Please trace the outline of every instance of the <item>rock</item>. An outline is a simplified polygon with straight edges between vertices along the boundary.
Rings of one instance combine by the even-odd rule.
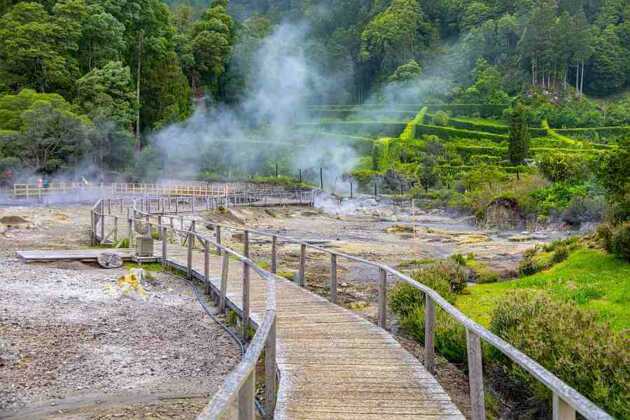
[[[108,269],[118,268],[122,267],[123,263],[122,257],[116,253],[104,252],[97,257],[98,264],[102,267]]]

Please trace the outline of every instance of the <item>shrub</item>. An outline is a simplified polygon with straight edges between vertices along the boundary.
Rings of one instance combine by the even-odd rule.
[[[405,283],[397,283],[390,292],[390,306],[393,312],[399,316],[401,328],[417,341],[424,344],[424,322],[425,318],[424,295],[421,291]],[[453,363],[463,363],[466,357],[466,350],[465,329],[450,316],[438,307],[436,308],[435,344],[437,352]],[[440,291],[435,287],[431,287],[452,303],[454,299],[453,294],[449,292],[449,287],[446,282],[439,282]]]
[[[580,180],[585,178],[587,174],[587,164],[583,157],[574,154],[570,155],[565,153],[550,153],[542,156],[537,163],[538,167],[545,178],[552,182],[563,182]]]
[[[554,301],[545,294],[520,291],[511,294],[498,304],[493,313],[490,328],[493,332],[512,344],[581,393],[614,416],[621,418],[627,417],[630,412],[630,401],[627,397],[630,386],[630,354],[627,350],[629,343],[606,324],[599,322],[593,314],[578,308],[574,304]],[[511,378],[526,385],[540,400],[549,401],[550,394],[546,387],[507,359],[493,352],[496,360],[506,368]]]
[[[613,230],[610,224],[606,223],[603,223],[597,226],[596,232],[597,238],[600,242],[604,249],[610,252],[612,251],[612,242]]]
[[[568,204],[561,217],[564,222],[572,226],[578,226],[582,223],[592,221],[597,221],[602,219],[605,212],[606,206],[605,202],[601,196],[595,197],[582,197],[578,196],[572,198]]]
[[[561,245],[557,247],[556,248],[551,257],[551,262],[552,264],[556,264],[563,261],[567,259],[569,255],[569,250],[567,246],[565,245]]]
[[[614,229],[611,239],[610,247],[612,252],[617,255],[630,262],[630,222],[625,222]]]
[[[434,116],[433,114],[432,120],[433,124],[437,126],[441,126],[444,127],[449,125],[449,117],[447,113],[443,111],[438,111]]]

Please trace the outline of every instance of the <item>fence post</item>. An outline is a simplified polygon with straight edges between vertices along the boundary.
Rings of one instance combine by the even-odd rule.
[[[190,231],[194,233],[195,231],[196,233],[196,221],[194,220],[191,221]],[[191,238],[193,249],[195,244],[195,239],[196,239],[194,235],[190,237]]]
[[[134,228],[133,226],[134,220],[132,217],[128,216],[128,236],[129,248],[133,248],[134,236]]]
[[[228,281],[229,259],[228,253],[224,253],[222,261],[222,269],[220,289],[220,295],[219,308],[220,312],[225,312],[226,306],[227,283]]]
[[[162,239],[162,263],[163,267],[166,267],[167,255],[167,246],[168,240],[167,238],[168,236],[166,227],[161,227],[161,235],[160,235]]]
[[[255,406],[255,369],[252,369],[246,380],[239,391],[238,402],[238,420],[254,420]]]
[[[568,404],[560,397],[554,393],[553,396],[553,420],[575,420],[576,416],[575,409]]]
[[[203,241],[204,253],[204,277],[206,285],[206,294],[210,295],[212,288],[211,290],[210,272],[209,267],[210,269],[209,256],[209,243],[208,239]]]
[[[332,303],[337,303],[337,254],[331,254],[331,261],[330,284],[330,299]]]
[[[219,245],[221,245],[221,227],[220,225],[216,225],[215,227],[216,243],[218,244],[217,249],[217,255],[219,255],[219,257],[222,253],[222,251]]]
[[[242,305],[243,314],[242,319],[242,338],[247,341],[248,335],[250,308],[250,268],[247,262],[243,262],[243,264]],[[244,254],[245,258],[249,258],[249,230],[244,230]]]
[[[268,419],[272,419],[275,406],[276,390],[277,386],[276,375],[277,368],[276,363],[276,318],[274,314],[274,319],[270,328],[269,334],[267,338],[265,349],[265,414]]]
[[[188,236],[187,261],[187,277],[188,279],[192,279],[192,250],[193,252],[192,243],[193,245],[192,236],[192,232],[189,232],[187,236]]]
[[[386,328],[387,320],[387,272],[382,268],[379,269],[380,277],[379,285],[378,304],[378,326],[384,329]]]
[[[301,243],[300,248],[299,273],[298,276],[298,285],[302,287],[306,286],[305,285],[305,259],[306,245]]]
[[[473,332],[467,329],[466,333],[467,341],[467,351],[469,378],[471,405],[471,414],[473,420],[485,420],[485,407],[483,381],[482,356],[480,338]]]
[[[271,268],[271,272],[274,274],[278,273],[277,272],[277,238],[274,234],[272,237],[272,241]]]
[[[115,245],[118,241],[118,216],[114,216],[114,228],[113,239]]]
[[[424,362],[425,367],[429,373],[434,374],[435,372],[435,363],[434,340],[435,314],[435,305],[432,298],[429,295],[425,294],[425,317]]]

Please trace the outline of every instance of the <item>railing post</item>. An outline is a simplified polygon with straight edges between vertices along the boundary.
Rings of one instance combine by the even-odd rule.
[[[168,257],[167,250],[168,237],[167,232],[167,228],[162,226],[161,230],[162,246],[162,263],[163,267],[166,267],[167,263],[166,262]]]
[[[159,236],[160,241],[161,240],[163,240],[162,235],[162,228],[161,230],[162,222],[162,217],[163,216],[159,215],[157,217],[158,222]]]
[[[212,289],[211,288],[210,273],[209,266],[210,268],[209,259],[209,243],[208,239],[203,241],[204,253],[204,278],[206,286],[206,294],[210,295]]]
[[[134,226],[133,228],[134,219],[128,215],[128,236],[129,248],[133,248],[134,236]]]
[[[228,253],[224,253],[222,261],[222,269],[220,289],[220,293],[219,308],[220,312],[225,312],[226,306],[227,283],[228,281],[229,259]]]
[[[222,251],[219,245],[221,245],[221,226],[216,224],[215,229],[216,243],[218,244],[217,249],[217,255],[219,255],[219,257],[222,253]]]
[[[330,302],[337,304],[337,255],[333,253],[331,256],[331,261],[330,284]]]
[[[277,386],[276,375],[277,370],[276,359],[276,322],[277,318],[274,316],[267,339],[265,349],[265,414],[268,419],[272,419],[275,406],[276,390]]]
[[[435,363],[434,340],[435,314],[435,305],[432,298],[429,295],[425,294],[425,331],[424,338],[424,365],[429,373],[434,374],[435,372]]]
[[[469,378],[471,406],[471,415],[473,420],[485,420],[485,410],[484,391],[483,378],[482,359],[481,342],[479,336],[469,330],[466,331],[467,345],[467,351]]]
[[[195,231],[196,233],[196,221],[194,220],[192,220],[191,223],[190,231],[194,233]],[[191,236],[191,238],[193,249],[195,245],[195,236]]]
[[[188,236],[187,261],[187,275],[188,279],[192,279],[192,258],[193,250],[192,243],[193,245],[192,236],[192,232],[188,232]]]
[[[115,245],[118,241],[118,216],[114,216],[114,228],[113,239]]]
[[[305,261],[306,245],[301,243],[300,248],[299,273],[298,274],[298,285],[302,287],[306,286],[305,285]]]
[[[560,397],[554,393],[553,396],[553,420],[575,420],[576,416],[575,409],[568,404]]]
[[[239,391],[238,402],[238,420],[254,420],[255,408],[255,369],[252,370]]]
[[[274,274],[278,273],[277,272],[277,238],[274,234],[272,237],[272,241],[271,262],[271,272]]]
[[[379,283],[378,306],[378,326],[385,329],[387,325],[387,273],[384,269],[380,268],[379,271]]]
[[[243,262],[242,287],[242,309],[243,313],[242,320],[242,336],[244,340],[247,340],[248,336],[250,309],[250,268],[247,262]],[[245,230],[244,233],[244,257],[249,259],[249,231]]]

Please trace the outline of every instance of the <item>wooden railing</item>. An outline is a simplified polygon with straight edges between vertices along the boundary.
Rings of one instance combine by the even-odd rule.
[[[296,281],[299,286],[306,286],[306,254],[308,249],[330,255],[330,301],[337,304],[337,263],[340,258],[377,269],[379,273],[378,286],[378,307],[377,324],[382,328],[387,329],[387,295],[388,281],[392,280],[401,281],[421,291],[425,298],[424,365],[431,374],[435,373],[435,351],[436,305],[458,322],[466,331],[467,355],[472,419],[477,420],[486,419],[485,408],[483,368],[481,342],[485,342],[502,353],[550,390],[553,396],[553,419],[575,419],[577,412],[587,419],[612,419],[607,413],[528,356],[466,316],[458,309],[449,303],[436,291],[404,274],[386,265],[351,255],[326,249],[303,240],[268,232],[216,223],[210,223],[214,229],[214,239],[199,237],[216,247],[219,253],[226,249],[221,240],[221,232],[227,230],[244,232],[244,253],[248,255],[250,238],[255,235],[271,238],[271,264],[270,273],[256,266],[247,258],[247,267],[255,268],[256,272],[266,280],[274,278],[278,264],[278,248],[281,242],[300,246],[299,265]],[[245,386],[250,386],[246,378],[250,371],[247,367],[239,367],[209,405],[216,408],[213,412],[206,408],[203,418],[215,418],[211,414],[223,413],[228,401],[233,401]],[[150,212],[136,212],[147,220],[157,217],[164,217]],[[243,319],[247,319],[249,312],[244,310]],[[157,223],[154,225],[173,229],[169,226]],[[194,230],[195,220],[188,231]]]
[[[143,211],[140,206],[143,200],[132,200],[127,208],[128,238],[131,246],[134,240],[134,224],[141,219],[150,232],[157,230],[162,241],[161,260],[163,264],[186,274],[189,279],[197,279],[203,283],[207,292],[216,295],[221,311],[225,311],[229,303],[227,299],[228,273],[230,260],[236,260],[242,264],[242,310],[235,305],[230,306],[241,318],[241,339],[247,342],[250,325],[256,330],[239,365],[230,373],[219,390],[197,418],[202,419],[233,418],[251,420],[255,419],[256,375],[256,366],[264,351],[265,381],[265,418],[271,418],[275,407],[277,383],[276,340],[276,301],[275,288],[276,276],[258,267],[249,257],[248,239],[246,235],[244,251],[242,255],[217,241],[194,231],[194,223],[187,229],[178,229],[166,224],[151,222],[152,213]],[[125,199],[104,199],[99,201],[91,208],[91,215],[93,230],[100,229],[100,238],[93,234],[94,240],[102,239],[107,220],[117,221],[119,216],[114,213],[120,209],[120,217],[124,217],[123,210]],[[250,316],[250,274],[252,270],[265,284],[266,307],[262,321],[258,325]],[[176,236],[185,237],[188,251],[187,265],[183,265],[168,257],[168,243],[169,232]],[[216,253],[223,256],[221,266],[221,284],[218,289],[211,283],[209,265],[210,255],[216,248]],[[203,273],[193,268],[193,247],[195,243],[203,244],[204,268]]]
[[[100,193],[104,196],[129,195],[184,197],[214,197],[229,196],[234,194],[253,193],[261,193],[272,194],[284,191],[285,187],[279,186],[241,182],[186,183],[166,184],[134,183],[112,183],[108,184],[100,183],[66,182],[55,182],[46,186],[35,184],[14,184],[12,190],[13,199],[35,199],[57,194],[70,194],[83,192]]]

